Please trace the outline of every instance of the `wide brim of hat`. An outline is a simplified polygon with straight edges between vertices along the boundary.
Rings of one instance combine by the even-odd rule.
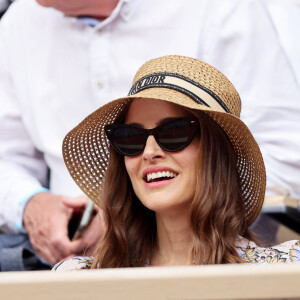
[[[109,159],[109,142],[104,131],[104,126],[112,124],[125,107],[134,99],[156,99],[170,102],[194,110],[203,111],[209,116],[224,130],[231,142],[237,157],[237,170],[240,178],[240,182],[246,210],[246,217],[248,225],[252,224],[259,214],[265,197],[266,176],[263,159],[258,145],[247,126],[238,118],[231,114],[221,111],[217,111],[206,106],[197,103],[189,97],[181,93],[174,90],[162,88],[152,88],[143,90],[132,96],[125,97],[114,100],[101,107],[92,113],[66,135],[63,144],[63,157],[70,174],[76,183],[85,194],[98,205],[99,193],[101,185],[104,179]]]

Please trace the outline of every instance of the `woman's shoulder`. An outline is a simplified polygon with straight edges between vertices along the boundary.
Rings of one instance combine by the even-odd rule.
[[[93,257],[86,257],[79,256],[71,258],[62,261],[56,264],[52,269],[52,271],[72,271],[77,270],[90,269],[93,263]]]
[[[257,246],[254,242],[248,241],[248,243],[243,242],[237,247],[237,251],[242,258],[245,263],[257,263],[261,264],[272,263],[280,263],[284,262],[289,263],[300,263],[300,241],[296,240],[292,240],[274,246],[268,247],[261,247]]]

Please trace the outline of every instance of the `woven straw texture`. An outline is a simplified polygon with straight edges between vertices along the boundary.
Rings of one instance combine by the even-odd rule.
[[[231,141],[238,159],[237,168],[240,180],[246,211],[247,224],[252,224],[259,214],[264,200],[265,193],[266,177],[264,163],[259,147],[247,126],[239,119],[241,108],[240,98],[236,90],[229,80],[219,71],[205,62],[191,58],[180,56],[166,56],[146,62],[138,71],[134,79],[133,84],[146,75],[165,72],[184,76],[205,87],[219,97],[226,105],[231,113],[218,111],[198,103],[185,94],[172,89],[161,87],[153,87],[142,90],[133,95],[112,101],[96,110],[66,135],[63,144],[63,154],[66,165],[73,179],[85,194],[96,203],[98,203],[98,196],[102,182],[105,176],[109,157],[109,144],[104,131],[104,126],[113,123],[122,110],[134,99],[148,98],[164,100],[189,108],[203,111],[213,119],[225,132]]]

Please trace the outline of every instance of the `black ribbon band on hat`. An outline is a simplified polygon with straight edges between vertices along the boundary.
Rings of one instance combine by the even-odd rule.
[[[181,75],[172,73],[155,73],[143,77],[136,82],[129,91],[128,96],[133,95],[141,91],[149,88],[158,87],[162,87],[172,89],[180,92],[187,95],[191,98],[197,103],[214,109],[220,111],[231,113],[225,103],[213,92],[207,88],[192,80]]]

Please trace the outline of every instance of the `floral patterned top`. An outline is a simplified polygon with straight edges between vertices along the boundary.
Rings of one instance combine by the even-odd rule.
[[[237,239],[236,245],[238,254],[242,257],[244,263],[256,263],[260,264],[279,263],[296,263],[300,262],[300,241],[294,240],[285,242],[278,245],[266,248],[259,247],[253,242],[241,237]],[[93,262],[93,257],[84,257],[78,256],[73,258],[67,259],[55,265],[52,270],[55,271],[66,271],[75,270],[90,269]]]

